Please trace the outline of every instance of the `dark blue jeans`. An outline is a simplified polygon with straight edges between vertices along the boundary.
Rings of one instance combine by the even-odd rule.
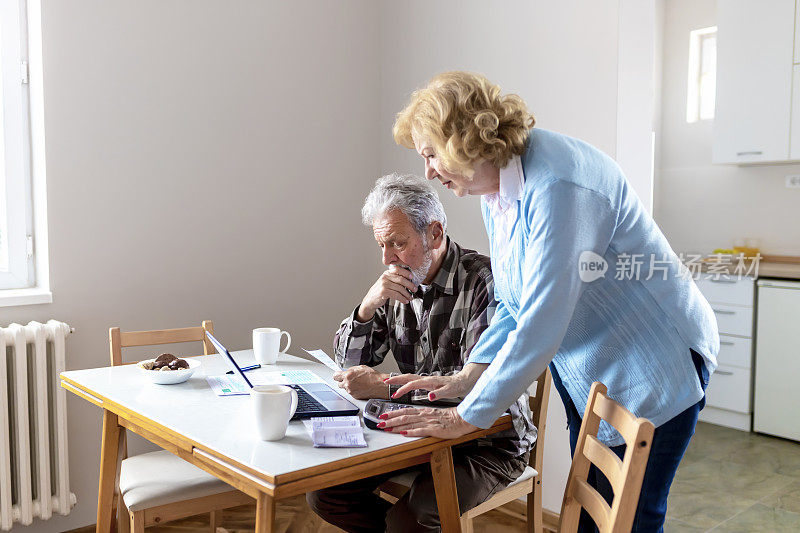
[[[705,396],[700,401],[660,426],[655,430],[635,517],[631,532],[662,533],[666,513],[669,490],[678,466],[694,433],[699,412],[705,406]],[[559,393],[566,408],[571,450],[574,455],[583,415],[578,412],[565,389],[552,362],[550,368],[554,384]],[[593,466],[589,470],[588,481],[610,504],[613,497],[613,489],[603,474]],[[690,351],[703,391],[707,387],[709,376],[701,356],[692,350]],[[593,521],[586,511],[582,510],[578,533],[589,533],[597,531]],[[621,459],[624,455],[625,444],[611,448]]]

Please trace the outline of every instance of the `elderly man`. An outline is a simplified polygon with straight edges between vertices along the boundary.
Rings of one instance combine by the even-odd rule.
[[[372,369],[391,351],[401,372],[411,374],[453,374],[463,368],[475,343],[488,325],[496,306],[489,258],[463,248],[446,236],[446,217],[437,193],[427,182],[413,176],[390,175],[380,178],[366,199],[362,212],[363,223],[371,227],[388,270],[382,273],[355,309],[342,323],[335,337],[334,348],[337,362],[347,370],[334,375],[341,387],[357,398],[389,398],[393,390],[383,381],[390,376]],[[307,494],[309,505],[325,520],[350,532],[439,531],[439,521],[430,467],[411,468],[418,474],[411,490],[393,506],[374,494],[375,489],[397,472],[344,484]],[[459,503],[462,513],[482,502],[517,478],[525,468],[529,451],[536,437],[536,430],[532,425],[526,397],[521,397],[509,408],[514,424],[514,429],[454,447],[453,451]],[[465,371],[482,372],[486,365],[467,364]]]

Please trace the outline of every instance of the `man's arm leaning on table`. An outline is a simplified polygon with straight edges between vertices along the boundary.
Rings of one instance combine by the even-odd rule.
[[[337,364],[346,370],[334,374],[334,378],[342,388],[357,399],[389,398],[389,385],[382,383],[390,375],[375,371],[371,367],[381,363],[389,350],[389,335],[386,317],[386,308],[389,303],[377,309],[372,318],[366,322],[359,322],[357,318],[359,306],[342,322],[334,340],[334,353]]]
[[[359,307],[355,308],[351,314],[343,320],[334,338],[334,353],[337,364],[344,369],[359,365],[376,366],[382,362],[389,350],[389,333],[386,318],[386,305],[378,308],[370,321],[360,322],[356,319]]]

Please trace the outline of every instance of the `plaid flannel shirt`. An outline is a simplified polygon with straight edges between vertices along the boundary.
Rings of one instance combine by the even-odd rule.
[[[490,322],[495,310],[494,287],[489,258],[471,250],[463,249],[448,237],[447,251],[440,268],[427,290],[420,287],[409,305],[390,300],[377,309],[373,319],[365,323],[357,322],[358,307],[342,322],[334,340],[334,350],[337,363],[344,368],[360,365],[374,366],[380,364],[391,350],[401,372],[425,375],[446,375],[458,372],[468,360],[470,352]],[[536,438],[536,430],[532,422],[527,395],[522,395],[509,409],[515,428],[474,441],[479,445],[491,445],[508,451],[515,456],[521,456],[529,451]]]

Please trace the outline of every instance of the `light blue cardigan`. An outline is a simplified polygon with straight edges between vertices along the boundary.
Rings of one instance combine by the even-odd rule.
[[[493,224],[485,200],[481,206],[489,238],[498,307],[490,325],[471,352],[470,362],[491,364],[457,410],[466,421],[483,428],[490,426],[538,376],[552,360],[577,410],[583,414],[592,382],[601,381],[608,387],[609,395],[638,416],[647,417],[658,427],[700,400],[703,394],[689,348],[701,353],[710,375],[715,369],[719,343],[716,321],[713,311],[630,186],[618,165],[608,156],[585,142],[549,131],[533,129],[521,159],[525,180],[524,189],[511,239],[513,248],[505,267],[496,264]],[[605,259],[609,269],[595,281],[581,281],[579,258],[588,250]],[[616,431],[603,423],[598,437],[611,446],[624,442]],[[617,268],[633,257],[632,263],[641,263],[639,279],[629,279],[629,270]],[[655,266],[651,273],[651,256]]]

